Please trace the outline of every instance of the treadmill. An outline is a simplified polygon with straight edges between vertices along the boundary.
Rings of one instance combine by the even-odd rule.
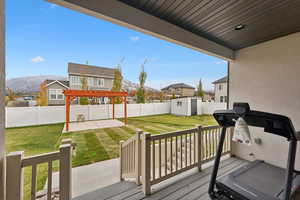
[[[208,192],[211,199],[216,200],[290,200],[294,199],[295,193],[300,187],[300,172],[294,169],[297,144],[299,137],[290,119],[285,116],[276,114],[250,110],[250,107],[248,103],[234,103],[232,110],[219,110],[214,112],[213,116],[222,128],[222,130],[212,173]],[[280,168],[267,163],[261,160],[254,161],[222,177],[217,179],[218,170],[227,128],[235,126],[235,121],[242,116],[249,126],[259,127],[264,129],[264,132],[272,134],[286,138],[289,143],[289,150],[287,158],[287,165],[286,169]]]

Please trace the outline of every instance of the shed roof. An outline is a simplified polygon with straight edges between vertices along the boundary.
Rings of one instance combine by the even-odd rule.
[[[95,66],[91,65],[81,64],[72,63],[68,63],[68,73],[74,75],[81,75],[98,77],[113,78],[114,78],[115,69],[111,68]]]

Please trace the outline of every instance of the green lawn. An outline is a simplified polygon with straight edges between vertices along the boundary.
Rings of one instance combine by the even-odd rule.
[[[73,158],[73,167],[75,167],[118,157],[119,147],[119,141],[127,139],[134,135],[137,129],[141,129],[152,134],[156,134],[191,128],[197,125],[207,126],[212,125],[216,125],[216,123],[212,116],[206,115],[187,117],[183,117],[171,115],[157,115],[155,116],[137,117],[128,119],[128,126],[117,128],[109,128],[84,131],[69,133],[61,135],[63,124],[49,125],[18,128],[11,128],[6,130],[6,146],[7,152],[18,151],[25,151],[25,156],[34,155],[58,150],[58,146],[63,138],[71,138],[77,145],[76,154]],[[40,165],[38,168],[38,189],[41,189],[45,183],[47,176],[47,165]],[[25,168],[25,188],[25,199],[29,199],[30,191],[30,180],[31,168]],[[58,163],[55,163],[53,168],[58,169]]]

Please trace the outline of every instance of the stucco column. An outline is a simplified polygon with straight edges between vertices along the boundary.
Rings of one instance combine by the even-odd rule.
[[[5,74],[5,4],[5,0],[0,0],[0,199],[5,199],[5,144],[5,137],[4,133],[5,127]]]

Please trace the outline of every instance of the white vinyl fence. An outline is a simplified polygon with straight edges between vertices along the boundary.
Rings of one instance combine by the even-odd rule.
[[[6,128],[27,126],[49,124],[60,123],[65,122],[65,106],[46,106],[42,107],[6,107]],[[110,103],[105,105],[87,105],[83,106],[79,105],[75,105],[71,106],[70,117],[70,121],[76,121],[79,114],[83,114],[86,120],[95,120],[108,119],[112,118],[112,106]],[[167,114],[171,113],[171,105],[169,101],[165,103],[134,104],[127,104],[127,109],[128,117],[135,117],[142,116],[163,114]],[[226,108],[226,103],[202,103],[198,105],[198,114],[212,114],[214,110]],[[115,104],[115,114],[116,118],[120,118],[124,117],[124,104]]]

